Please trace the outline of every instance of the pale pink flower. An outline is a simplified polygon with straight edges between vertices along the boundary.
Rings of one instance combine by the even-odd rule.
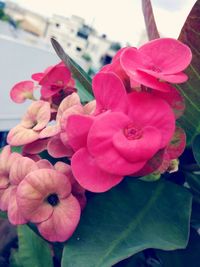
[[[25,157],[20,156],[11,165],[9,177],[11,188],[9,200],[8,209],[8,218],[11,223],[15,225],[28,223],[27,222],[27,221],[22,214],[21,211],[18,206],[16,199],[16,194],[17,188],[20,183],[26,176],[28,174],[33,171],[38,169],[37,165],[32,159]]]
[[[41,169],[29,173],[20,184],[17,190],[17,202],[25,218],[29,221],[37,224],[38,230],[43,237],[49,241],[54,242],[62,242],[67,240],[73,233],[76,228],[80,218],[80,206],[78,201],[71,193],[71,186],[69,178],[65,175],[55,170],[47,169]]]
[[[20,124],[17,125],[17,126],[10,130],[9,135],[8,133],[7,141],[10,145],[17,146],[24,145],[35,141],[40,138],[39,137],[40,132],[45,128],[48,123],[49,122],[51,113],[50,112],[50,104],[47,102],[41,100],[34,102],[33,102],[29,107]]]
[[[80,99],[77,93],[74,93],[64,98],[59,107],[57,112],[55,124],[51,125],[49,125],[43,129],[40,133],[40,138],[45,138],[54,136],[61,132],[61,119],[63,115],[66,111],[70,114],[73,113],[74,108],[82,111],[82,107],[80,101]],[[66,115],[65,116],[66,118]]]
[[[71,166],[63,162],[59,161],[58,161],[54,166],[56,170],[64,174],[69,177],[72,188],[72,193],[77,199],[78,200],[82,210],[83,209],[84,209],[86,205],[87,200],[85,195],[85,191],[86,191],[75,179],[72,173]]]
[[[9,175],[10,177],[10,171],[12,164],[16,161],[18,157],[21,157],[21,155],[17,153],[12,153],[11,151],[11,147],[7,145],[7,146],[4,147],[0,155],[0,209],[4,211],[6,211],[8,208],[9,201],[11,189]]]

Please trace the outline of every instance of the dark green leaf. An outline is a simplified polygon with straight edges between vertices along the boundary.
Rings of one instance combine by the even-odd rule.
[[[19,253],[15,250],[13,250],[10,257],[9,264],[10,267],[23,267],[22,263],[20,261]]]
[[[53,267],[53,263],[50,249],[49,244],[32,231],[27,225],[18,226],[19,251],[17,256],[18,260],[20,259],[20,263],[21,263],[23,267]]]
[[[192,143],[192,148],[194,157],[199,166],[200,166],[200,134],[198,135],[194,138],[194,139]]]
[[[185,172],[185,176],[186,180],[193,191],[200,195],[200,174],[194,174],[189,172]]]
[[[113,266],[114,267],[146,267],[146,260],[143,253],[138,253],[133,256],[129,258],[124,260]]]
[[[190,239],[187,248],[184,250],[178,250],[170,252],[158,251],[157,250],[157,254],[161,261],[163,267],[196,267],[200,266],[200,253],[199,255],[200,247],[200,237],[195,230],[191,230]]]
[[[53,47],[55,50],[57,54],[64,63],[67,67],[68,66],[71,71],[73,75],[90,94],[92,94],[92,90],[91,79],[87,73],[68,55],[67,55],[62,47],[56,40],[52,38],[51,40]]]
[[[105,193],[95,195],[88,203],[83,213],[79,226],[71,239],[66,243],[62,263],[62,267],[108,267],[147,248],[158,248],[166,250],[173,250],[179,248],[183,248],[187,245],[189,224],[191,209],[191,195],[184,188],[165,181],[161,181],[150,183],[145,182],[134,179],[127,178],[123,183],[111,190]]]
[[[150,0],[142,0],[142,8],[145,22],[148,38],[150,40],[156,39],[160,37],[158,31],[155,20],[152,7],[151,2]]]
[[[190,13],[181,31],[179,38],[180,41],[188,45],[192,51],[193,56],[192,61],[189,67],[186,72],[189,78],[188,82],[181,84],[177,86],[181,91],[185,99],[186,105],[186,110],[183,116],[179,120],[181,125],[186,132],[188,145],[196,134],[200,133],[200,73],[200,31],[199,33],[200,25],[200,0],[198,0],[195,4]]]
[[[7,213],[6,212],[0,211],[0,217],[4,219],[5,219],[9,218],[7,217]]]

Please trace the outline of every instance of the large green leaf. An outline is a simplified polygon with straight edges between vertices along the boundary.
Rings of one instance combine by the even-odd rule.
[[[151,2],[150,0],[142,0],[142,8],[145,22],[148,38],[150,40],[152,40],[160,37],[158,31],[155,20],[152,7]]]
[[[195,137],[192,143],[192,148],[194,157],[199,166],[200,166],[200,134],[196,136]]]
[[[74,77],[75,78],[79,81],[84,88],[92,95],[92,90],[91,79],[89,75],[72,59],[69,55],[67,55],[62,47],[56,40],[52,38],[51,41],[54,48],[57,54],[64,63],[67,67],[68,66],[72,73]]]
[[[189,224],[191,209],[191,196],[189,192],[183,188],[169,182],[161,181],[149,183],[129,178],[127,178],[123,183],[108,192],[101,194],[96,194],[88,203],[83,213],[80,224],[70,240],[65,245],[62,263],[62,267],[108,267],[134,254],[147,248],[158,248],[166,250],[173,250],[179,248],[183,248],[187,245]]]
[[[200,237],[195,230],[192,230],[191,233],[189,242],[187,248],[183,250],[178,250],[170,252],[158,251],[157,250],[157,255],[158,255],[162,263],[162,267],[196,267],[200,266]]]
[[[188,144],[190,144],[192,138],[198,133],[200,133],[200,15],[199,17],[200,11],[200,0],[198,0],[195,4],[190,13],[181,31],[180,35],[178,39],[182,42],[186,44],[191,48],[193,56],[192,61],[189,67],[186,71],[189,78],[187,82],[178,86],[185,98],[186,104],[186,110],[184,114],[180,119],[180,123],[186,132],[188,141]]]
[[[21,225],[23,226],[18,226],[18,234],[19,250],[16,258],[16,256],[15,255],[15,260],[17,259],[23,267],[53,267],[53,263],[50,249],[49,244],[36,234],[26,225]]]

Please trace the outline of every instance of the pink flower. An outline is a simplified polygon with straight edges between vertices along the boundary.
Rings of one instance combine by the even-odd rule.
[[[162,91],[168,91],[168,84],[163,82],[164,81],[172,83],[181,83],[186,81],[187,77],[182,71],[187,68],[191,61],[192,55],[191,50],[187,46],[176,40],[171,38],[161,38],[149,42],[145,44],[138,49],[132,48],[128,48],[121,54],[120,58],[120,62],[123,68],[129,77],[140,84],[144,85],[148,87]]]
[[[36,223],[40,234],[46,239],[53,242],[62,242],[67,240],[73,233],[80,219],[80,206],[78,201],[71,193],[71,185],[68,177],[60,172],[50,169],[41,169],[29,173],[19,185],[17,191],[17,202],[24,217],[31,222]]]
[[[72,173],[71,166],[63,162],[59,161],[54,165],[54,166],[56,170],[64,174],[69,177],[72,188],[72,193],[77,199],[78,200],[82,210],[83,209],[84,209],[86,205],[87,200],[85,194],[85,190],[75,179]]]
[[[113,58],[111,63],[104,66],[102,68],[100,71],[101,72],[111,72],[117,75],[121,80],[126,88],[127,92],[130,92],[131,90],[131,83],[130,78],[127,74],[122,67],[120,62],[120,58],[122,54],[127,48],[127,47],[120,49]],[[137,86],[139,86],[138,83]]]
[[[49,122],[51,113],[50,112],[50,104],[47,102],[41,100],[39,101],[33,102],[29,107],[20,124],[18,124],[15,128],[11,129],[7,137],[7,141],[10,145],[17,146],[24,145],[35,141],[40,138],[39,137],[40,132],[45,128],[48,123]]]
[[[72,158],[72,172],[79,183],[85,188],[91,191],[98,192],[106,191],[121,181],[125,175],[130,175],[137,172],[160,150],[166,147],[169,143],[174,133],[175,127],[175,118],[172,110],[166,101],[149,93],[141,92],[134,92],[127,95],[120,79],[114,73],[99,73],[96,77],[96,83],[94,91],[97,102],[97,112],[100,110],[107,110],[95,117],[86,115],[72,115],[68,118],[67,131],[69,142],[75,152]],[[116,96],[122,101],[116,101]],[[123,103],[127,103],[125,107]]]
[[[82,106],[80,102],[80,99],[77,93],[72,93],[72,94],[64,98],[62,102],[60,104],[56,115],[56,119],[55,124],[45,127],[40,133],[40,138],[45,138],[54,136],[61,132],[61,120],[64,114],[64,113],[71,114],[75,108],[82,111]]]
[[[18,157],[21,157],[21,155],[17,153],[12,153],[11,151],[11,147],[7,145],[7,146],[4,147],[0,155],[0,209],[4,211],[6,211],[8,208],[9,201],[11,189],[12,189],[10,185],[10,180],[9,175],[10,177],[10,171],[12,164],[16,161]]]
[[[68,87],[68,83],[70,87],[72,81],[71,78],[71,72],[62,62],[49,69],[39,81],[39,83],[42,87],[41,89],[41,93],[42,97],[47,98],[52,96],[59,92],[61,90],[63,90]]]
[[[23,81],[14,85],[10,92],[10,96],[13,101],[17,103],[22,103],[27,99],[33,99],[34,97],[33,98],[34,83],[31,81]]]
[[[16,194],[17,188],[20,183],[26,176],[28,174],[33,171],[38,169],[38,167],[36,163],[31,159],[26,157],[20,156],[12,163],[10,170],[9,178],[10,182],[10,192],[8,208],[8,218],[11,223],[15,225],[27,223],[27,221],[22,214],[21,210],[19,208],[18,203],[17,205]]]

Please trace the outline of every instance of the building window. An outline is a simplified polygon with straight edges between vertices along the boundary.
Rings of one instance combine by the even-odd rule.
[[[83,50],[79,47],[76,47],[76,51],[81,52]]]
[[[102,56],[101,60],[100,58],[100,62],[103,66],[104,65],[111,63],[112,59],[113,58],[109,55],[105,54],[106,55]]]
[[[58,28],[61,26],[59,25],[61,24],[57,23],[54,25]]]

